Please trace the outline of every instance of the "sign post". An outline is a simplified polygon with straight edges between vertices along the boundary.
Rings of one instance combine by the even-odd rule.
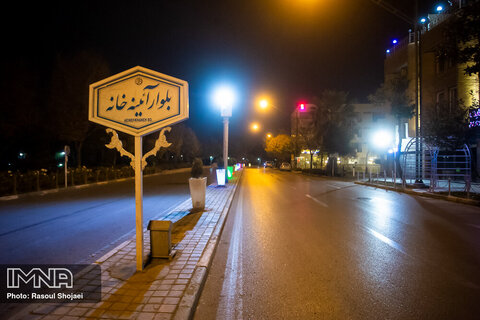
[[[143,270],[144,266],[143,211],[143,170],[147,164],[146,159],[150,156],[155,156],[161,147],[166,147],[170,146],[165,137],[165,131],[171,131],[168,126],[188,119],[189,114],[188,93],[188,82],[138,66],[90,85],[89,104],[89,120],[108,127],[107,133],[112,135],[111,140],[107,147],[119,151],[122,156],[126,156],[132,159],[130,163],[135,172],[135,201],[136,263],[137,271]],[[134,155],[125,150],[115,130],[116,130],[135,136]],[[143,136],[161,130],[154,148],[143,156]]]
[[[135,184],[136,224],[136,262],[137,270],[143,270],[144,253],[143,238],[143,172],[141,162],[143,156],[142,153],[142,136],[136,136],[135,141]]]

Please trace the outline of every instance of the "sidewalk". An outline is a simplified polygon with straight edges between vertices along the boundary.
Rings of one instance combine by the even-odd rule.
[[[374,181],[369,182],[368,180],[364,181],[354,181],[355,184],[367,186],[391,191],[400,192],[413,195],[421,196],[449,201],[471,205],[480,206],[480,201],[472,199],[462,198],[454,196],[449,196],[444,194],[431,192],[427,189],[417,189],[403,188],[401,184],[401,180],[397,178],[397,184],[395,187],[391,185],[385,185],[385,183],[381,181],[374,182]],[[387,178],[387,183],[393,183],[393,181],[390,177],[388,180]],[[448,189],[443,190],[448,192]]]
[[[188,214],[192,207],[191,198],[184,202],[169,213],[157,220],[169,220],[175,223],[172,235],[172,243],[177,253],[171,261],[159,259],[155,259],[141,272],[136,272],[135,237],[123,243],[95,262],[101,266],[102,288],[102,300],[98,303],[68,303],[56,304],[46,303],[29,305],[21,312],[15,315],[12,319],[36,319],[49,320],[60,319],[64,320],[89,319],[189,319],[200,294],[212,257],[242,172],[240,170],[225,188],[212,185],[207,187],[205,212]],[[145,253],[150,253],[150,240],[149,231],[144,230]],[[79,277],[87,286],[89,281],[89,271]]]

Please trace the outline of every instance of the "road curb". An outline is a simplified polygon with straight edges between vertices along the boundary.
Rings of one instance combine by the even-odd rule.
[[[235,186],[228,199],[217,224],[201,256],[185,294],[182,298],[173,319],[180,320],[192,319],[207,277],[214,255],[218,246],[219,240],[224,228],[225,222],[233,201],[233,199],[237,191],[243,172],[242,170],[239,177],[235,184]]]
[[[453,196],[448,196],[436,194],[425,192],[418,192],[413,190],[397,188],[364,182],[355,181],[354,184],[372,187],[385,190],[403,193],[430,198],[444,200],[459,203],[476,206],[480,206],[480,201],[471,199],[467,199]]]

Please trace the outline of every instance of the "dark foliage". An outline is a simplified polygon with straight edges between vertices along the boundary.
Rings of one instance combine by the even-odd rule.
[[[193,163],[191,171],[191,177],[194,178],[201,178],[203,175],[203,163],[201,159],[196,157]]]

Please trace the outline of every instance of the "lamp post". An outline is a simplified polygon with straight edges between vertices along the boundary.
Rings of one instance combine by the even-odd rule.
[[[233,89],[227,86],[221,86],[215,90],[214,95],[214,101],[216,105],[220,108],[223,119],[223,153],[224,167],[226,173],[228,169],[228,139],[229,119],[232,115],[232,108],[235,101],[236,97],[235,93]],[[225,174],[226,180],[225,182],[228,182],[228,176],[229,175]]]
[[[68,184],[68,171],[67,167],[68,163],[68,157],[70,153],[70,147],[67,145],[64,146],[64,152],[63,150],[64,156],[64,166],[65,184],[65,188],[67,188]]]

